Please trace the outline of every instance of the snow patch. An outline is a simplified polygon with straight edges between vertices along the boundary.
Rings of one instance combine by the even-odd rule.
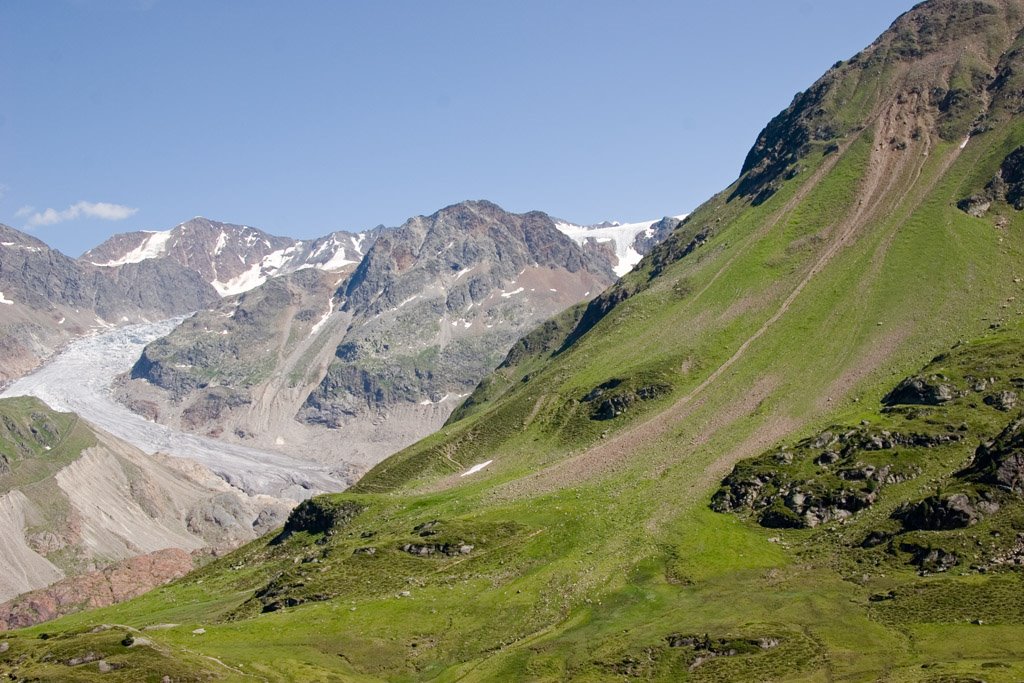
[[[352,260],[347,258],[347,254],[344,248],[339,245],[338,248],[328,261],[317,266],[320,270],[331,271],[338,270],[348,265],[358,263],[358,261]]]
[[[9,305],[13,305],[15,301],[5,298],[5,297],[2,291],[0,291],[0,304]],[[63,318],[62,321],[60,322],[63,322]]]
[[[219,235],[213,252],[213,256],[219,256],[227,245],[227,236],[226,231],[222,230]]]
[[[261,273],[261,265],[255,264],[239,275],[224,282],[217,280],[212,281],[211,284],[222,297],[239,294],[254,288],[265,282],[267,278]]]
[[[288,264],[294,260],[297,248],[296,244],[285,248],[269,253],[259,263],[254,265],[239,275],[227,281],[214,280],[210,283],[222,297],[242,293],[263,284],[267,279],[283,272]]]
[[[480,471],[488,466],[493,463],[493,460],[489,460],[482,463],[476,464],[471,467],[464,472],[460,474],[460,477],[468,476]]]
[[[323,326],[328,320],[334,309],[333,295],[329,299],[329,306],[328,310],[317,323],[312,326],[309,337],[315,335]]]
[[[125,254],[122,258],[103,263],[93,263],[93,265],[104,267],[113,267],[133,263],[137,263],[163,255],[166,251],[166,246],[172,235],[172,231],[164,231],[160,232],[147,232],[148,235],[139,246]]]
[[[516,295],[525,291],[525,288],[520,287],[510,292],[502,292],[501,295],[502,298],[509,298],[512,296]]]

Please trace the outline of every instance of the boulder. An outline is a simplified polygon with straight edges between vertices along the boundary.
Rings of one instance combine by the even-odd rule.
[[[898,405],[940,405],[953,400],[956,396],[956,390],[952,385],[938,381],[936,378],[926,378],[915,376],[906,378],[883,398],[882,403],[887,406]]]
[[[1004,412],[1008,412],[1016,406],[1018,399],[1017,393],[1013,391],[1002,391],[986,396],[983,400],[985,404]]]
[[[994,485],[1019,495],[1024,495],[1024,418],[1018,418],[1010,423],[995,439],[979,446],[976,450],[972,463],[962,474],[969,479]]]
[[[906,530],[946,530],[966,528],[975,525],[983,516],[967,495],[962,492],[945,496],[932,496],[916,503],[905,505],[895,512],[893,517],[900,520]]]
[[[991,198],[981,194],[973,194],[957,202],[957,208],[971,216],[979,218],[983,217],[990,209],[992,202]]]

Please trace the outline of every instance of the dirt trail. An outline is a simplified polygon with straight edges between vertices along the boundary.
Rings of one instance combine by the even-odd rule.
[[[907,116],[908,103],[895,100],[885,104],[874,120],[875,142],[859,192],[860,198],[854,209],[827,233],[827,244],[817,259],[771,316],[740,345],[733,354],[696,387],[669,408],[650,419],[628,428],[607,441],[519,480],[500,487],[493,492],[499,499],[517,497],[523,494],[538,494],[600,476],[633,454],[654,446],[695,409],[695,401],[745,355],[749,348],[782,318],[811,281],[825,268],[854,235],[889,208],[886,199],[904,174],[914,172],[914,157],[890,141],[909,140],[917,123],[916,116]],[[790,211],[825,177],[823,173],[815,175],[785,207]],[[710,465],[709,470],[718,473],[736,460],[736,453],[729,453]],[[780,212],[769,221],[768,229],[784,216],[786,212]],[[770,434],[776,439],[783,436],[770,429]],[[759,444],[765,439],[764,435],[753,440]],[[728,267],[728,263],[711,280],[716,278]]]

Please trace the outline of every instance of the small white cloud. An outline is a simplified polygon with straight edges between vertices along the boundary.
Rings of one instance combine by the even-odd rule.
[[[80,201],[63,210],[48,208],[41,212],[36,212],[33,207],[23,207],[16,212],[16,217],[28,217],[27,224],[32,227],[47,226],[76,219],[84,216],[98,219],[115,221],[126,219],[137,213],[138,209],[122,205],[104,202],[94,202]]]

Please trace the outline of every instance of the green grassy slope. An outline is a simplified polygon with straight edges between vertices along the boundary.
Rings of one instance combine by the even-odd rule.
[[[671,239],[590,307],[567,312],[526,338],[441,431],[377,466],[350,492],[312,502],[305,531],[248,546],[181,581],[132,602],[10,635],[0,668],[18,677],[204,680],[676,680],[1009,681],[1024,678],[1024,619],[1019,572],[999,559],[1014,552],[1024,507],[1016,495],[960,475],[981,441],[996,437],[1015,415],[984,403],[989,392],[1015,390],[1023,371],[1024,216],[999,198],[980,219],[956,208],[958,200],[983,191],[1011,151],[1024,144],[1024,120],[1015,114],[1017,35],[1024,27],[1020,2],[983,3],[929,2],[915,10],[856,58],[836,67],[765,129],[736,183],[696,211]],[[865,509],[806,528],[765,528],[761,508],[714,512],[711,498],[739,462],[734,479],[763,472],[776,490],[797,487],[821,494],[849,489],[876,496]],[[849,451],[840,467],[889,466],[911,478],[880,486],[820,469],[817,451],[802,440],[831,431],[883,429],[891,433],[956,434],[962,438],[938,446]],[[998,497],[1000,508],[968,527],[933,531],[903,528],[893,515],[901,506],[961,491]],[[905,375],[941,375],[961,393],[944,405],[883,411],[881,400]],[[957,563],[938,573],[913,546],[956,554]],[[68,665],[89,652],[120,668],[100,676],[97,662]],[[888,534],[881,544],[859,547],[873,530]],[[781,446],[794,454],[790,463],[771,465]],[[119,643],[127,633],[150,643],[127,648]],[[975,392],[973,381],[984,375],[996,381]]]

